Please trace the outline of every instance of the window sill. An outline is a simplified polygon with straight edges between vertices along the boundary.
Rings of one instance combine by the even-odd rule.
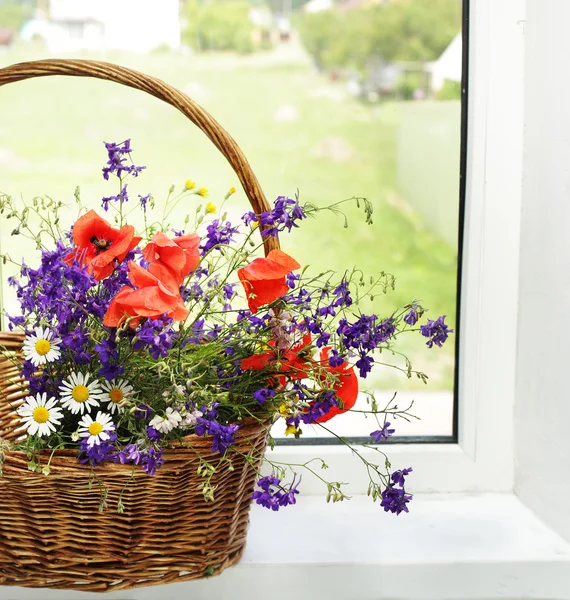
[[[104,594],[108,600],[156,600],[191,597],[195,600],[236,600],[260,595],[278,599],[376,600],[384,598],[414,600],[481,600],[501,597],[570,600],[570,545],[538,520],[515,496],[510,494],[448,495],[416,495],[409,514],[397,517],[386,514],[366,497],[355,497],[349,502],[327,505],[321,497],[301,497],[297,506],[275,513],[254,506],[248,546],[240,564],[209,580]],[[87,593],[0,587],[1,600],[78,600],[96,595]]]

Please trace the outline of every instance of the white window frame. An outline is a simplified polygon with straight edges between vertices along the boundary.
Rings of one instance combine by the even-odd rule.
[[[414,466],[414,476],[408,481],[412,492],[512,492],[514,485],[513,425],[515,389],[520,220],[523,172],[524,76],[524,35],[525,0],[470,0],[468,125],[465,224],[460,326],[458,444],[391,444],[383,447],[395,468]],[[286,446],[270,451],[268,457],[279,461],[304,462],[315,456],[323,457],[330,468],[322,474],[330,481],[349,481],[352,493],[364,493],[368,481],[365,470],[344,446]],[[303,493],[318,494],[323,492],[322,482],[310,477],[303,477]],[[365,456],[378,459],[374,451],[364,451]]]

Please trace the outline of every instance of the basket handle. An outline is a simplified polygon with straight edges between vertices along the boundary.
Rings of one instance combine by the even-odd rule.
[[[156,78],[125,67],[98,61],[62,59],[52,59],[20,63],[0,69],[0,86],[19,81],[39,77],[58,75],[96,78],[117,83],[143,91],[175,107],[203,131],[228,161],[241,183],[254,212],[258,214],[271,210],[258,180],[238,144],[216,120],[204,109],[189,97],[172,86]],[[273,237],[266,237],[263,242],[266,255],[273,249],[279,248],[279,240]]]

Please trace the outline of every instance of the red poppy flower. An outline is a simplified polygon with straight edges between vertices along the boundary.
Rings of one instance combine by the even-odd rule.
[[[201,259],[199,250],[200,240],[198,234],[191,234],[170,239],[160,231],[153,236],[150,243],[143,250],[143,257],[150,263],[149,270],[160,278],[164,278],[164,269],[168,269],[171,273],[172,279],[178,282],[177,286],[179,287],[185,277],[197,267]],[[155,269],[154,264],[163,268]]]
[[[281,250],[272,250],[266,258],[255,259],[251,264],[238,270],[238,275],[246,292],[249,308],[252,313],[256,313],[259,307],[270,303],[287,293],[289,288],[284,277],[293,270],[300,268],[300,264]]]
[[[358,378],[353,368],[346,361],[337,367],[330,366],[329,359],[329,354],[330,348],[326,347],[321,350],[320,359],[322,368],[337,377],[338,381],[334,384],[333,389],[337,397],[342,401],[343,407],[333,406],[327,413],[316,420],[320,424],[328,421],[335,416],[345,412],[353,407],[358,397]],[[325,384],[327,376],[323,375],[321,383]]]
[[[135,236],[134,228],[128,224],[119,229],[114,228],[94,211],[91,210],[77,220],[73,228],[73,238],[76,248],[66,257],[66,261],[69,265],[76,259],[82,266],[87,266],[88,270],[98,280],[106,279],[113,271],[117,262],[123,262],[128,252],[136,246],[142,238]]]
[[[276,370],[284,375],[278,377],[279,382],[283,387],[286,382],[286,377],[297,379],[301,379],[307,377],[308,373],[310,357],[303,357],[299,356],[303,351],[307,351],[312,342],[311,335],[307,333],[300,343],[294,346],[290,349],[278,354],[274,348],[270,348],[262,353],[251,356],[242,360],[240,365],[243,370],[257,370],[270,369],[273,363]],[[273,346],[276,343],[272,340],[269,345]],[[277,370],[277,363],[279,367]]]
[[[184,320],[189,313],[179,293],[174,292],[154,275],[137,264],[131,261],[129,265],[129,279],[134,288],[126,286],[122,288],[112,300],[104,317],[103,324],[109,327],[117,327],[129,317],[134,317],[132,324],[137,325],[141,317],[157,318],[164,314],[177,321]]]

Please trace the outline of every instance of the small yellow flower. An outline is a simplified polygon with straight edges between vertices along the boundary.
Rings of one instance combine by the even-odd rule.
[[[236,188],[232,186],[228,191],[225,197],[226,200],[232,195],[236,193]]]
[[[282,403],[278,408],[278,411],[281,416],[285,417],[289,415],[289,408],[286,403]]]
[[[208,202],[205,209],[207,214],[213,214],[217,212],[217,208],[212,202]]]
[[[251,229],[254,230],[257,228],[258,228],[259,224],[257,221],[253,221],[251,224]]]
[[[297,429],[295,425],[288,425],[285,431],[285,435],[287,436],[292,434],[294,435],[297,431]]]
[[[202,187],[198,190],[197,194],[204,198],[208,196],[209,194],[208,189],[204,187]]]
[[[189,179],[185,181],[185,186],[187,190],[191,190],[195,188],[196,186],[195,180]]]

